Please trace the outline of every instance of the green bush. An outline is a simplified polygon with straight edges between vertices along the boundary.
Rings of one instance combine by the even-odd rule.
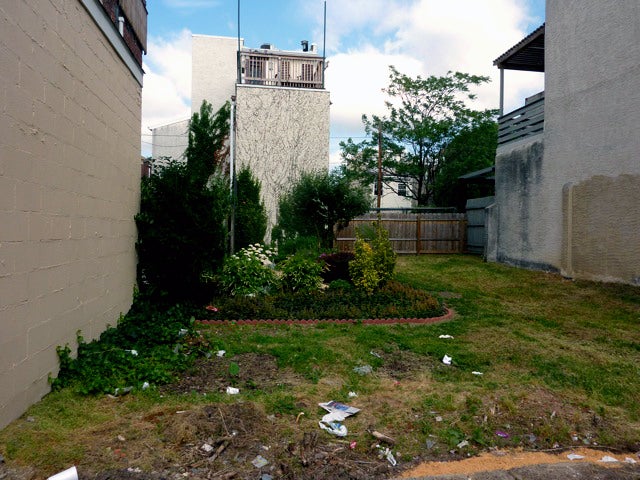
[[[218,270],[224,257],[226,238],[225,222],[229,203],[229,191],[225,182],[220,179],[214,179],[204,188],[192,180],[186,164],[173,161],[164,167],[160,167],[151,177],[142,180],[140,213],[135,216],[138,233],[136,247],[138,255],[138,286],[146,294],[162,294],[175,301],[194,300],[205,296],[205,287],[202,278],[205,273]]]
[[[136,301],[128,313],[122,318],[116,327],[110,327],[101,334],[100,338],[87,343],[78,334],[78,351],[76,359],[71,357],[71,349],[67,346],[57,348],[60,361],[60,370],[57,378],[52,381],[52,387],[56,389],[70,387],[83,394],[114,393],[115,389],[128,387],[141,388],[145,382],[155,386],[173,381],[176,374],[191,365],[194,359],[209,350],[207,342],[195,332],[193,319],[186,308],[179,306],[166,308],[149,301]]]
[[[267,227],[267,216],[265,207],[260,197],[261,185],[259,181],[253,176],[249,167],[243,167],[239,173],[236,180],[237,190],[235,213],[234,247],[236,251],[254,244],[263,242]]]
[[[278,269],[283,273],[280,280],[284,291],[297,292],[306,292],[318,290],[322,283],[322,279],[321,275],[324,265],[314,260],[305,257],[301,255],[289,256],[285,261],[278,265]]]
[[[273,267],[273,257],[274,253],[270,250],[259,244],[254,244],[241,250],[235,254],[225,259],[222,271],[219,280],[220,284],[226,292],[232,295],[246,296],[250,295],[263,294],[268,292],[277,286],[278,280]]]
[[[354,285],[369,295],[392,279],[396,260],[396,255],[392,248],[387,232],[378,221],[373,224],[370,230],[362,230],[356,233],[357,239],[354,246],[354,252],[355,258],[349,264],[349,272]]]
[[[314,173],[304,173],[288,193],[282,196],[279,204],[278,225],[275,237],[279,245],[284,241],[302,237],[313,237],[317,239],[319,248],[330,249],[334,246],[335,227],[341,228],[347,225],[351,219],[368,211],[370,204],[368,194],[365,190],[359,187],[355,187],[345,178],[337,173],[318,172]]]
[[[213,300],[214,309],[201,309],[198,313],[198,318],[221,320],[262,319],[355,319],[382,318],[426,318],[441,315],[443,310],[438,301],[426,292],[394,281],[389,282],[369,295],[345,282],[337,281],[332,283],[329,289],[322,291],[281,292],[249,298],[236,296],[232,297],[220,297]]]
[[[170,161],[166,166],[158,168],[151,177],[142,179],[140,212],[135,218],[138,229],[138,239],[136,246],[138,257],[138,286],[143,293],[161,296],[175,302],[204,299],[208,285],[204,280],[220,268],[226,247],[227,238],[226,225],[229,208],[229,196],[228,182],[216,173],[216,168],[223,160],[227,152],[225,143],[229,130],[229,104],[224,105],[214,116],[211,112],[211,105],[204,101],[199,113],[194,113],[189,125],[189,144],[185,153],[187,162]]]

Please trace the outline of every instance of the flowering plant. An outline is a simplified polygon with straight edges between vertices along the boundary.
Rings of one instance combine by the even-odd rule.
[[[226,259],[224,263],[220,280],[222,286],[232,295],[254,295],[260,293],[266,293],[278,285],[278,279],[274,270],[273,259],[276,253],[257,243],[244,248]]]

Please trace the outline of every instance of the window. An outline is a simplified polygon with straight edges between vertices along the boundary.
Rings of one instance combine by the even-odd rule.
[[[406,183],[398,183],[397,190],[397,192],[398,196],[405,197],[407,196],[407,187]]]
[[[250,56],[248,61],[249,65],[247,79],[249,84],[262,84],[264,76],[264,67],[265,59],[261,57],[254,56]]]

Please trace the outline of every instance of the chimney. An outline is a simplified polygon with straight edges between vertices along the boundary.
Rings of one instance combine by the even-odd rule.
[[[302,40],[301,43],[302,47],[302,51],[304,52],[308,52],[309,50],[309,42],[306,40]]]

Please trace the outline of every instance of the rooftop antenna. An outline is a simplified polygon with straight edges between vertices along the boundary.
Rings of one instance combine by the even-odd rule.
[[[325,86],[325,80],[326,58],[326,19],[327,15],[326,0],[324,0],[324,11],[323,34],[323,61],[322,66],[323,64],[322,73],[322,87],[324,90]]]

